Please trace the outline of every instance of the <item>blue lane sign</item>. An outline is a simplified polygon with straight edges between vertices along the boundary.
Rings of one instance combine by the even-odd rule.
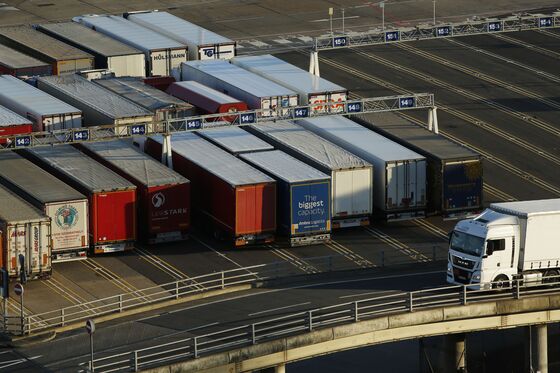
[[[15,138],[15,147],[27,147],[31,145],[31,136],[19,136]]]
[[[190,120],[187,120],[186,122],[186,126],[188,130],[194,129],[198,129],[202,128],[202,120],[200,119],[194,119]]]
[[[304,107],[300,108],[295,108],[294,111],[294,118],[305,118],[309,117],[309,109]]]
[[[553,17],[542,17],[544,18],[539,18],[539,27],[550,27],[554,26],[554,22]]]
[[[89,138],[89,130],[79,130],[72,133],[72,140],[75,141],[87,141]]]
[[[451,26],[442,26],[440,27],[436,27],[436,32],[435,36],[438,37],[442,37],[451,36],[452,34],[452,30]]]
[[[399,103],[398,101],[399,107],[400,108],[410,108],[415,107],[415,98],[413,97],[405,97],[403,98],[399,98]]]
[[[352,103],[347,103],[347,112],[350,113],[357,113],[362,112],[362,103],[360,102],[350,102]]]
[[[346,37],[334,37],[332,41],[332,46],[335,47],[344,47],[348,45],[348,38]]]
[[[398,31],[390,31],[385,33],[385,42],[390,42],[399,41],[400,39],[400,32]]]
[[[132,125],[130,128],[130,134],[133,135],[145,135],[146,131],[146,126],[143,124],[139,124],[137,125]]]
[[[239,124],[250,124],[255,123],[256,117],[255,113],[245,113],[239,115]]]
[[[489,22],[487,25],[487,31],[490,32],[498,32],[503,30],[503,23],[501,22]]]

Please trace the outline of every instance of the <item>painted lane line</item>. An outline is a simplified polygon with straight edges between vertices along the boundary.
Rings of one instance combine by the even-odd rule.
[[[388,295],[393,293],[395,294],[399,293],[398,291],[394,290],[387,290],[383,291],[376,291],[363,293],[357,294],[352,294],[338,297],[340,298],[338,299],[344,299],[349,298],[360,297],[368,295]]]
[[[220,324],[219,322],[214,322],[212,323],[211,323],[195,327],[180,332],[190,332],[201,329]]]
[[[305,302],[303,303],[295,304],[281,307],[270,309],[265,310],[252,313],[248,314],[249,317],[263,314],[287,309],[310,304],[312,302]]]

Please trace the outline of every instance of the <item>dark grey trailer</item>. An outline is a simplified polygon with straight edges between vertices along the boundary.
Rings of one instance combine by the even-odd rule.
[[[4,45],[0,44],[0,74],[8,74],[17,77],[26,77],[37,76],[52,75],[52,66],[45,62],[23,53],[17,50]]]

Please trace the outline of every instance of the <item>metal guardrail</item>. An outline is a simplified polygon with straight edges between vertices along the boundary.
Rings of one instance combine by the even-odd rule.
[[[409,312],[437,307],[463,305],[478,302],[520,298],[560,292],[560,276],[543,277],[543,283],[525,283],[521,280],[505,283],[501,282],[489,283],[490,290],[471,290],[468,285],[453,285],[381,296],[288,314],[280,317],[158,345],[94,359],[95,370],[99,372],[130,372],[187,359],[195,359],[201,356],[259,343],[301,333],[305,333],[322,328],[357,322],[381,316]]]
[[[560,12],[555,12],[551,14],[535,14],[515,15],[503,18],[490,18],[451,23],[442,23],[434,25],[425,24],[406,28],[392,28],[384,30],[376,30],[365,32],[356,32],[339,35],[322,36],[314,39],[314,46],[309,46],[316,51],[384,44],[406,41],[421,40],[483,34],[490,34],[519,31],[546,29],[560,27]]]
[[[257,125],[264,122],[283,120],[289,120],[328,115],[339,115],[431,108],[435,105],[434,95],[426,92],[416,94],[388,96],[383,97],[367,98],[342,102],[317,103],[312,105],[291,107],[279,107],[275,109],[263,109],[232,113],[225,113],[170,119],[164,121],[142,122],[123,124],[85,127],[57,130],[50,132],[35,132],[28,134],[0,136],[0,151],[14,149],[75,143],[111,140],[136,136],[152,135],[194,131],[203,129],[235,125]]]

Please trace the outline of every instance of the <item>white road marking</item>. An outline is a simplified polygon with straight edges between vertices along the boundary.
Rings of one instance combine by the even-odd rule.
[[[200,326],[185,330],[181,332],[189,332],[201,329],[212,326],[218,325],[220,323],[218,322],[213,322],[215,323],[211,323],[204,325]]]
[[[323,22],[327,22],[331,20],[328,18],[324,19],[320,19],[308,21],[308,22],[312,23]],[[360,16],[359,16],[355,15],[357,16],[352,16],[344,17],[344,19],[344,20],[360,18]],[[337,18],[332,18],[333,21],[340,20],[342,20],[343,18],[341,17],[335,17]]]
[[[43,356],[44,355],[39,355],[31,357],[27,358],[24,358],[13,360],[2,362],[0,364],[8,364],[0,366],[0,370],[1,370],[5,368],[11,367],[15,365],[21,364],[31,360],[37,359]]]
[[[387,295],[392,293],[396,293],[399,291],[393,290],[387,290],[385,291],[377,291],[369,292],[365,293],[353,294],[342,296],[339,297],[339,299],[342,299],[355,297],[359,297],[367,295]]]
[[[280,307],[272,309],[265,310],[252,313],[248,314],[248,316],[253,316],[271,312],[282,310],[286,309],[310,304],[312,302],[305,302],[303,303],[302,303],[291,305]]]

